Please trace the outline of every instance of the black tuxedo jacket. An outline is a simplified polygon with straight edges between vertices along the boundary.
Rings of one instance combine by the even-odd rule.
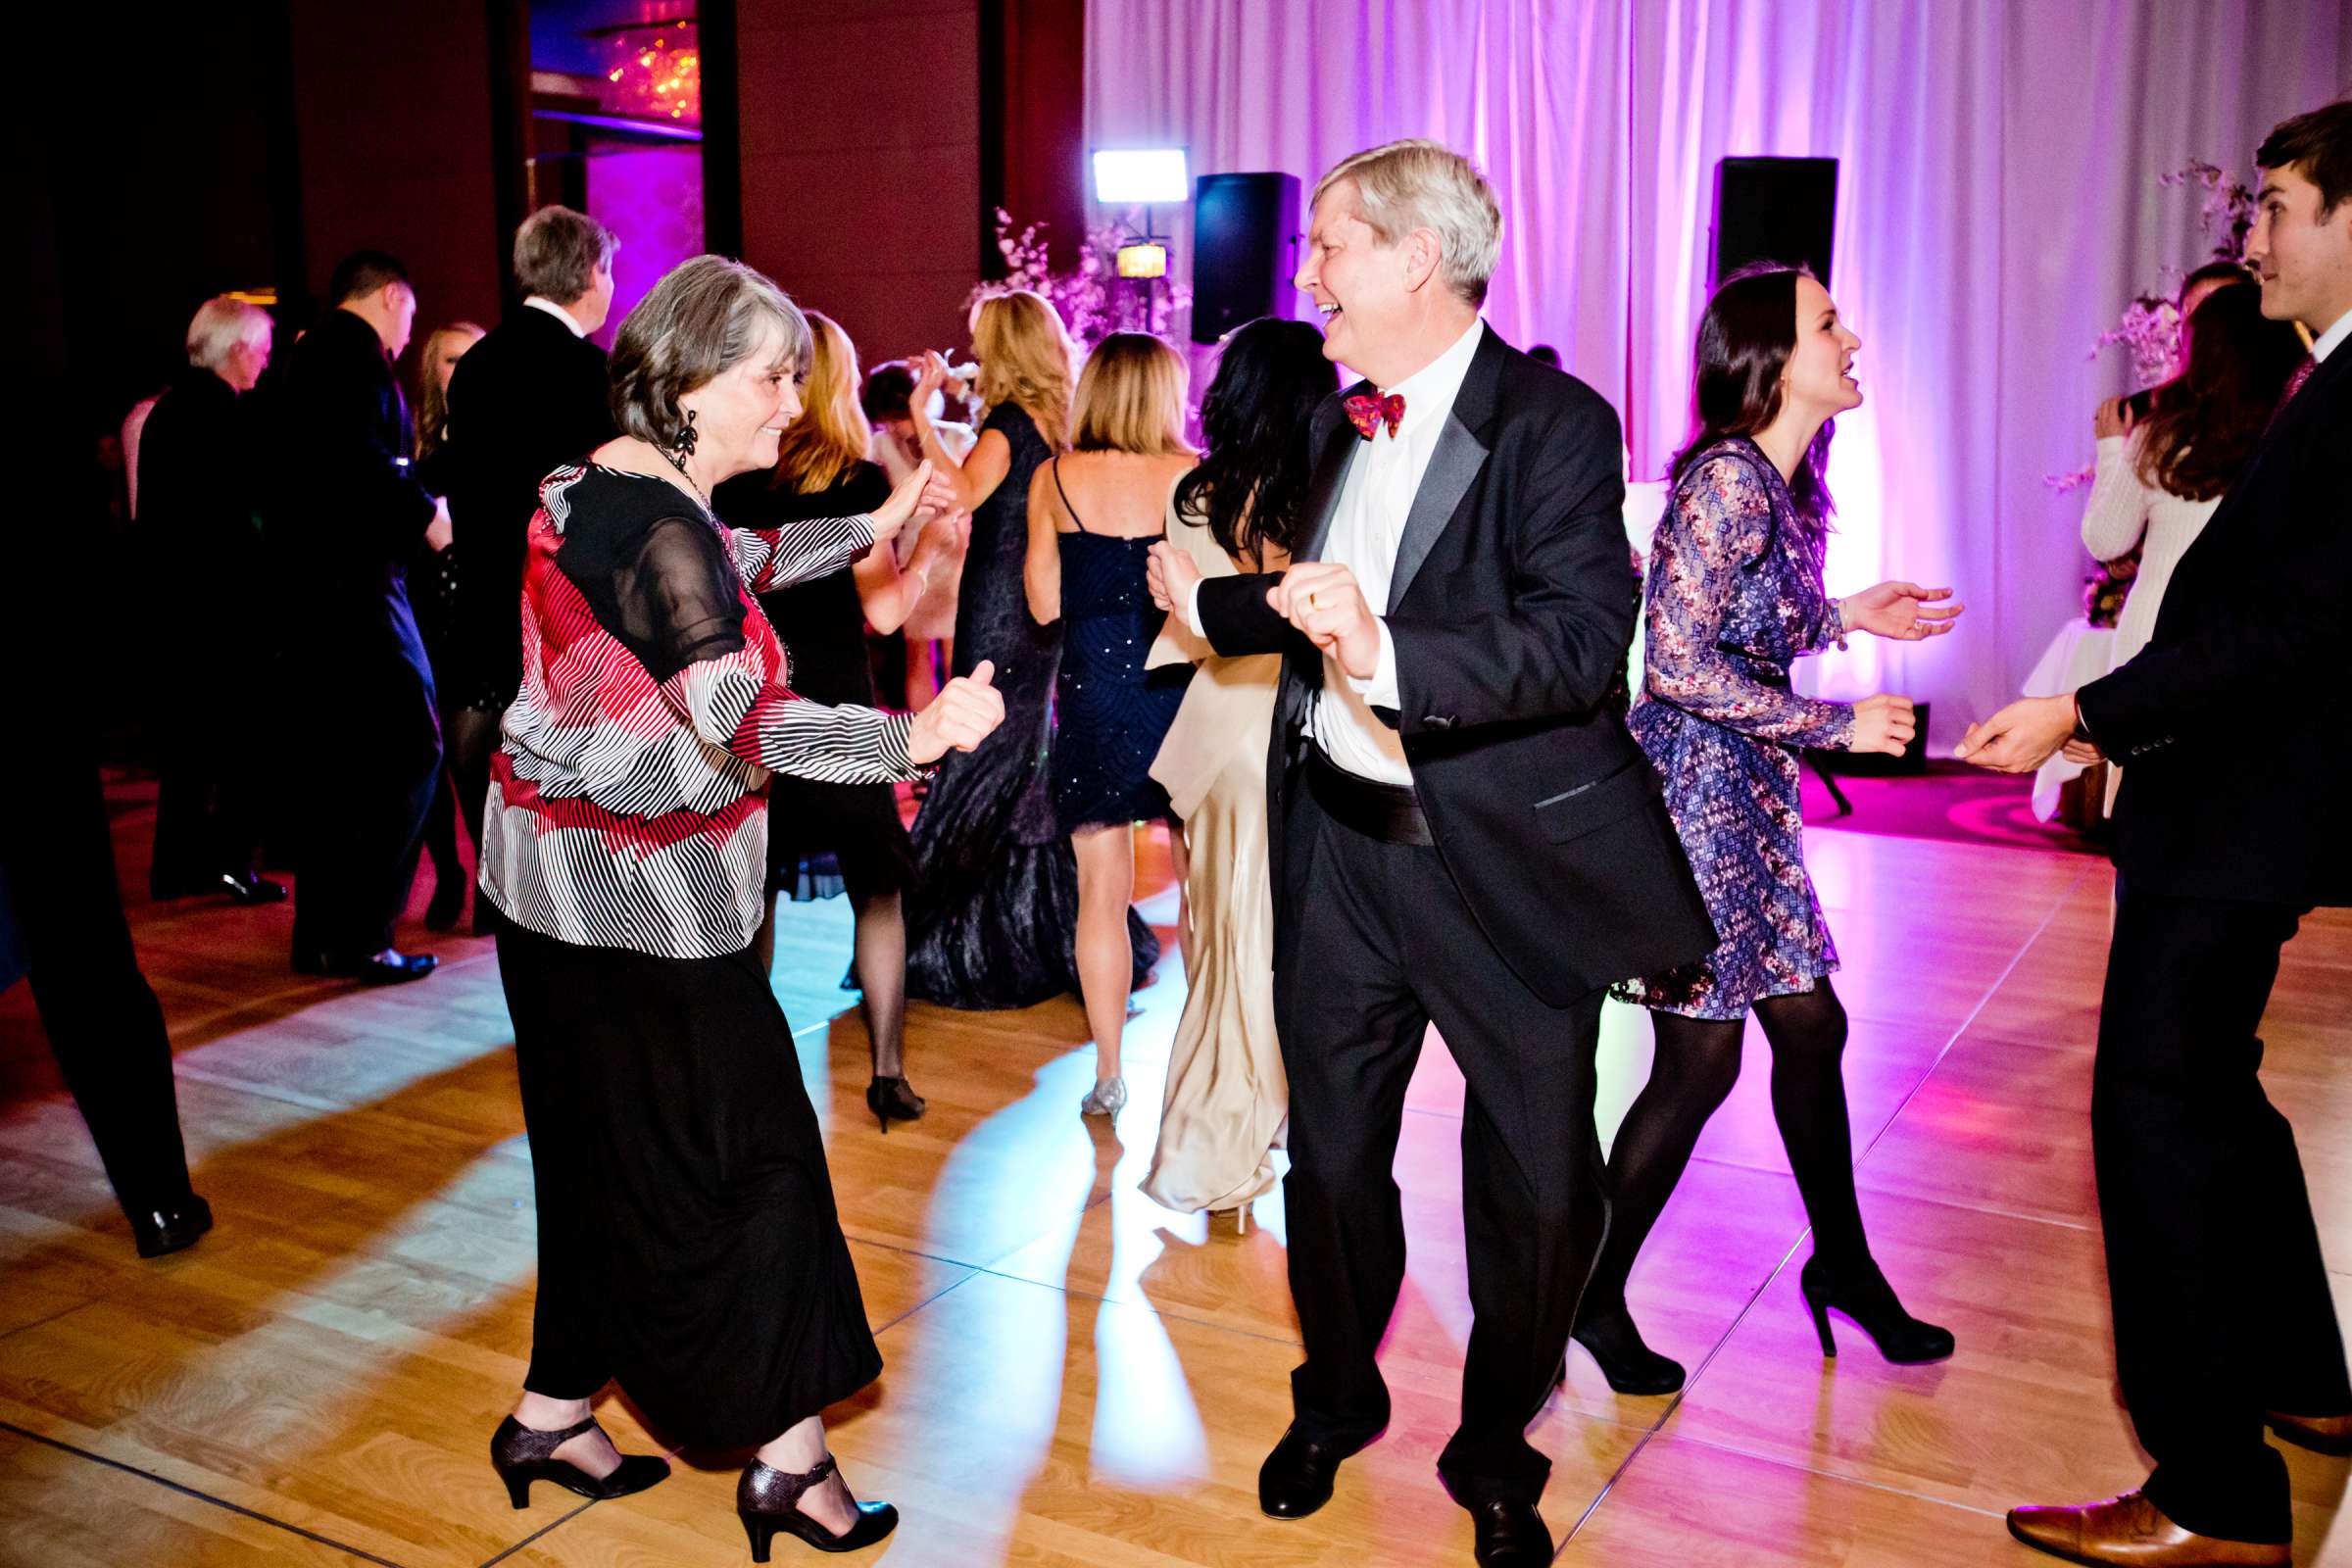
[[[298,587],[298,603],[325,635],[337,636],[355,614],[408,620],[404,571],[435,511],[434,499],[411,472],[414,438],[410,413],[381,341],[368,321],[348,311],[332,308],[291,350],[286,376],[271,398],[284,463],[269,514],[269,534]]]
[[[554,468],[577,462],[616,434],[611,409],[607,355],[537,307],[519,307],[461,358],[451,383],[445,466],[454,536],[464,551],[457,613],[457,661],[451,694],[465,700],[511,701],[520,677],[520,602],[528,525],[538,506],[540,482]]]
[[[2352,649],[2352,349],[2337,348],[2280,412],[2200,535],[2175,567],[2149,644],[2132,662],[2078,692],[2081,713],[2094,740],[2124,770],[2117,809],[2118,861],[2129,886],[2148,892],[2301,906],[2352,904],[2352,835],[2345,830],[2352,791],[2352,745],[2339,666]]]
[[[138,456],[139,502],[138,529],[170,566],[165,601],[176,616],[191,612],[213,628],[235,620],[267,600],[255,478],[262,466],[247,414],[236,391],[212,369],[190,367],[158,401],[142,431]]]
[[[1649,764],[1607,700],[1630,645],[1635,598],[1623,522],[1623,443],[1615,412],[1581,381],[1532,361],[1485,330],[1406,518],[1386,612],[1396,662],[1401,709],[1378,715],[1397,728],[1438,848],[1488,940],[1533,993],[1561,1006],[1608,983],[1703,957],[1717,941]],[[1198,601],[1204,633],[1220,653],[1284,652],[1269,770],[1269,823],[1279,966],[1289,910],[1310,895],[1308,857],[1284,852],[1310,705],[1322,682],[1323,656],[1266,605],[1270,573],[1204,581]],[[1341,407],[1362,384],[1325,400],[1310,422],[1315,473],[1295,560],[1319,560],[1359,437]]]

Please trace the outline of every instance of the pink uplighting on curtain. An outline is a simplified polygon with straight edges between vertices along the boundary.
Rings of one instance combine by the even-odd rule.
[[[2166,271],[2205,259],[2195,192],[2155,183],[2195,157],[2240,170],[2271,123],[2337,96],[2352,79],[2352,6],[2297,0],[2100,1],[2024,6],[2009,0],[1089,0],[1088,145],[1188,145],[1195,172],[1283,169],[1308,182],[1345,154],[1396,136],[1431,135],[1473,156],[1494,182],[1506,216],[1503,252],[1486,317],[1513,344],[1548,341],[1625,415],[1636,476],[1655,477],[1687,428],[1690,344],[1706,295],[1714,167],[1726,155],[1825,156],[1840,160],[1834,294],[1866,343],[1858,363],[1868,405],[1840,421],[1831,475],[1841,513],[1828,569],[1833,593],[1894,575],[1954,584],[1972,608],[1958,634],[1922,648],[1859,640],[1850,654],[1799,665],[1838,696],[1893,688],[1933,702],[1936,749],[2010,698],[2054,631],[2081,612],[2081,500],[2042,483],[2088,461],[2092,404],[2127,388],[2124,356],[2087,353],[2131,297]],[[1190,231],[1179,224],[1175,270],[1189,270]]]

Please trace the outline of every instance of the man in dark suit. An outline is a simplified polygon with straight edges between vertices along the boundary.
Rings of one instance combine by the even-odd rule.
[[[1261,1507],[1276,1518],[1307,1515],[1328,1499],[1338,1463],[1379,1434],[1391,1405],[1375,1357],[1406,1262],[1398,1194],[1392,1177],[1406,1085],[1432,1021],[1464,1072],[1464,1212],[1474,1324],[1465,1358],[1460,1425],[1440,1459],[1441,1475],[1474,1518],[1480,1563],[1548,1563],[1552,1544],[1536,1506],[1549,1468],[1524,1432],[1547,1396],[1608,1218],[1593,1114],[1598,1019],[1607,983],[1700,957],[1716,941],[1648,765],[1606,699],[1633,631],[1619,421],[1592,389],[1508,348],[1478,317],[1500,238],[1493,191],[1467,161],[1433,142],[1406,141],[1355,155],[1321,181],[1299,283],[1326,314],[1328,354],[1370,377],[1323,405],[1311,424],[1315,479],[1291,571],[1202,582],[1180,554],[1154,547],[1156,590],[1222,653],[1285,653],[1268,772],[1278,1023],[1290,1080],[1289,1267],[1306,1356],[1294,1375],[1295,1421],[1260,1472]]]
[[[165,616],[184,695],[161,707],[163,758],[149,892],[158,900],[220,893],[240,904],[275,903],[287,897],[282,884],[256,876],[252,862],[261,835],[261,730],[254,705],[268,662],[262,608],[269,600],[258,514],[257,474],[261,465],[246,398],[270,364],[273,323],[262,308],[223,294],[200,306],[186,334],[189,369],[159,399],[144,427],[139,450],[140,531],[164,568]]]
[[[447,440],[451,519],[465,554],[457,599],[458,646],[452,668],[436,671],[450,717],[452,769],[472,839],[478,845],[499,723],[519,683],[521,592],[526,537],[543,477],[614,437],[606,353],[588,337],[605,323],[613,294],[612,262],[619,240],[595,220],[565,207],[549,205],[534,214],[517,229],[513,264],[523,302],[460,360],[450,387]]]
[[[297,588],[295,667],[304,698],[293,714],[302,731],[290,787],[302,794],[304,825],[295,904],[294,965],[298,971],[390,983],[423,978],[438,964],[434,956],[404,955],[392,946],[392,925],[408,895],[442,753],[431,673],[406,592],[405,564],[419,534],[435,550],[449,544],[449,514],[409,471],[414,428],[391,366],[409,340],[417,300],[400,262],[380,252],[359,252],[339,263],[327,292],[335,304],[293,349],[282,393],[284,485],[270,507],[270,530]]]
[[[2285,944],[2312,906],[2352,904],[2352,842],[2345,833],[2352,750],[2342,706],[2324,694],[2352,638],[2352,517],[2345,477],[2352,428],[2352,102],[2340,102],[2278,125],[2257,154],[2264,176],[2247,259],[2260,276],[2265,316],[2301,322],[2316,340],[2248,464],[2172,577],[2148,647],[2125,666],[2073,695],[2016,703],[1968,732],[1958,755],[2006,771],[2029,771],[2058,749],[2126,762],[2117,809],[2117,908],[2100,1021],[2091,1116],[2122,1394],[2155,1470],[2140,1490],[2102,1503],[2013,1510],[2009,1527],[2023,1541],[2075,1561],[2171,1568],[2284,1568],[2291,1532],[2287,1471],[2263,1432],[2328,1452],[2352,1451],[2352,1385],[2292,1129],[2261,1090],[2259,1028]]]

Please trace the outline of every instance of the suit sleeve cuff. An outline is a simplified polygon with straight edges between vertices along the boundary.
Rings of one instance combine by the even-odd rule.
[[[1206,578],[1195,580],[1183,607],[1183,619],[1196,636],[1205,638],[1199,607],[1200,591]]]
[[[1348,685],[1372,707],[1397,710],[1400,705],[1396,660],[1393,636],[1385,616],[1375,618],[1379,641],[1379,652],[1373,675],[1368,679],[1348,678]]]

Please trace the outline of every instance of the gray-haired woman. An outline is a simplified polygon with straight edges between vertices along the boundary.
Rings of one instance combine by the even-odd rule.
[[[539,1201],[540,1273],[526,1393],[493,1441],[493,1459],[518,1508],[538,1479],[598,1498],[643,1490],[667,1473],[659,1457],[619,1458],[589,1413],[590,1396],[615,1379],[656,1424],[692,1448],[759,1447],[737,1489],[756,1562],[779,1529],[834,1551],[877,1542],[896,1526],[895,1509],[856,1502],[827,1454],[819,1411],[873,1380],[881,1368],[834,1203],[817,1118],[798,1073],[789,1027],[749,949],[764,905],[766,788],[771,770],[836,783],[909,779],[951,750],[970,750],[1003,716],[985,665],[912,717],[803,701],[787,689],[788,660],[753,595],[842,567],[925,509],[954,507],[948,487],[920,468],[875,514],[759,531],[725,529],[710,513],[709,492],[727,476],[771,466],[810,354],[808,322],[772,281],[739,263],[702,256],[670,272],[623,320],[612,356],[614,419],[624,434],[545,480],[524,574],[521,691],[503,720],[481,845],[481,890],[507,917],[498,935]]]

